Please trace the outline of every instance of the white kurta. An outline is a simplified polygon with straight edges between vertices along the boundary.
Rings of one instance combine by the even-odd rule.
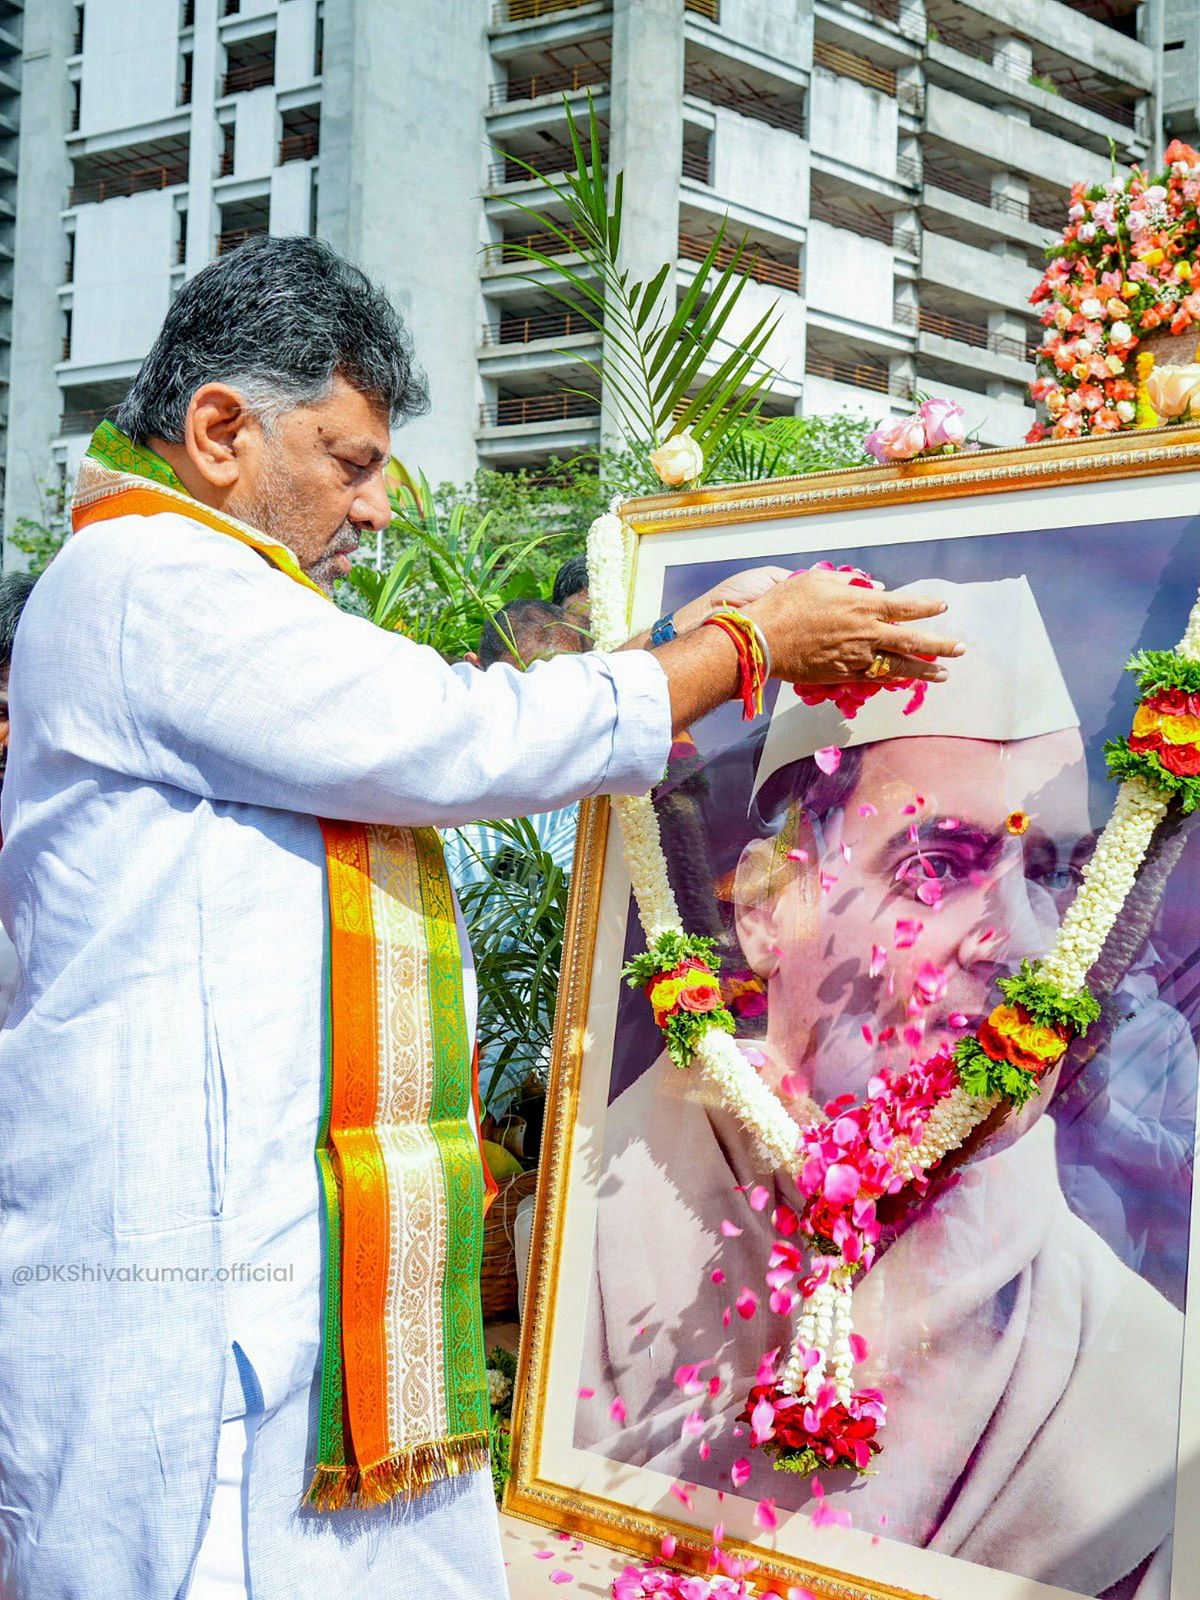
[[[298,1510],[313,1464],[320,1323],[321,1248],[315,1147],[320,1106],[326,919],[323,850],[316,817],[438,825],[559,806],[596,791],[643,792],[662,774],[670,739],[667,681],[649,654],[569,655],[519,673],[447,668],[434,653],[335,610],[231,538],[169,514],[101,523],[72,539],[34,590],[17,634],[12,689],[14,736],[3,793],[0,908],[25,976],[0,1039],[0,1593],[15,1600],[171,1600],[183,1593],[208,1514],[220,1421],[245,1409],[228,1351],[240,1344],[263,1402],[247,1514],[254,1600],[504,1593],[493,1524],[477,1475],[408,1506],[330,1516]]]

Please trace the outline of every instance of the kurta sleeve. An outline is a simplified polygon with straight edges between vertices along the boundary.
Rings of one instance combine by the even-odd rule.
[[[643,793],[661,777],[670,744],[670,715],[666,676],[649,652],[563,656],[520,673],[502,665],[484,672],[466,665],[451,668],[433,650],[351,616],[281,574],[245,546],[182,517],[122,518],[81,532],[53,565],[31,625],[51,607],[61,619],[99,605],[107,609],[96,621],[112,632],[115,682],[95,684],[94,694],[114,693],[122,705],[95,705],[92,713],[106,724],[108,754],[132,776],[205,796],[357,821],[447,825],[556,807],[595,793]]]

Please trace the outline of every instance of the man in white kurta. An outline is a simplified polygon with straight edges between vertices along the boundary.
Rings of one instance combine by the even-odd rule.
[[[565,657],[522,674],[447,667],[434,652],[338,612],[325,597],[362,532],[385,525],[388,426],[413,409],[410,353],[395,312],[366,279],[315,240],[260,239],[205,269],[182,288],[121,412],[126,473],[175,485],[180,511],[115,515],[79,530],[38,584],[18,631],[13,667],[14,740],[3,795],[0,912],[20,955],[24,979],[0,1039],[0,1587],[5,1600],[203,1600],[221,1594],[260,1600],[499,1600],[506,1593],[489,1475],[473,1472],[367,1510],[317,1511],[302,1502],[313,1477],[324,1256],[316,1162],[329,959],[325,853],[317,818],[417,827],[554,808],[598,792],[645,792],[664,770],[674,718],[696,717],[736,690],[736,655],[715,628],[660,651]],[[756,603],[780,675],[862,677],[874,651],[951,654],[951,645],[897,624],[936,613],[805,578]],[[224,1420],[223,1480],[245,1479],[224,1544],[206,1542]],[[281,571],[243,539],[259,530],[287,553]]]

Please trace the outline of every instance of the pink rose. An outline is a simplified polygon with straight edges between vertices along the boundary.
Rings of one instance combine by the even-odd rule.
[[[928,448],[939,449],[949,445],[956,447],[962,444],[966,436],[963,409],[951,399],[935,397],[924,401],[919,408],[919,414],[923,421]]]
[[[925,426],[920,412],[909,416],[891,420],[870,433],[864,441],[865,449],[883,465],[915,458],[927,445]]]

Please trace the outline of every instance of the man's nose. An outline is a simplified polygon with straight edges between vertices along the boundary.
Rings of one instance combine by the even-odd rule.
[[[355,527],[376,532],[386,529],[392,519],[392,513],[383,476],[381,472],[371,478],[356,498],[351,510],[349,519]]]
[[[965,970],[985,963],[1016,967],[1023,958],[1035,958],[1044,954],[1056,932],[1058,919],[1050,896],[1030,884],[1019,867],[1000,873],[994,881],[980,917],[963,936],[957,952],[959,965]]]

